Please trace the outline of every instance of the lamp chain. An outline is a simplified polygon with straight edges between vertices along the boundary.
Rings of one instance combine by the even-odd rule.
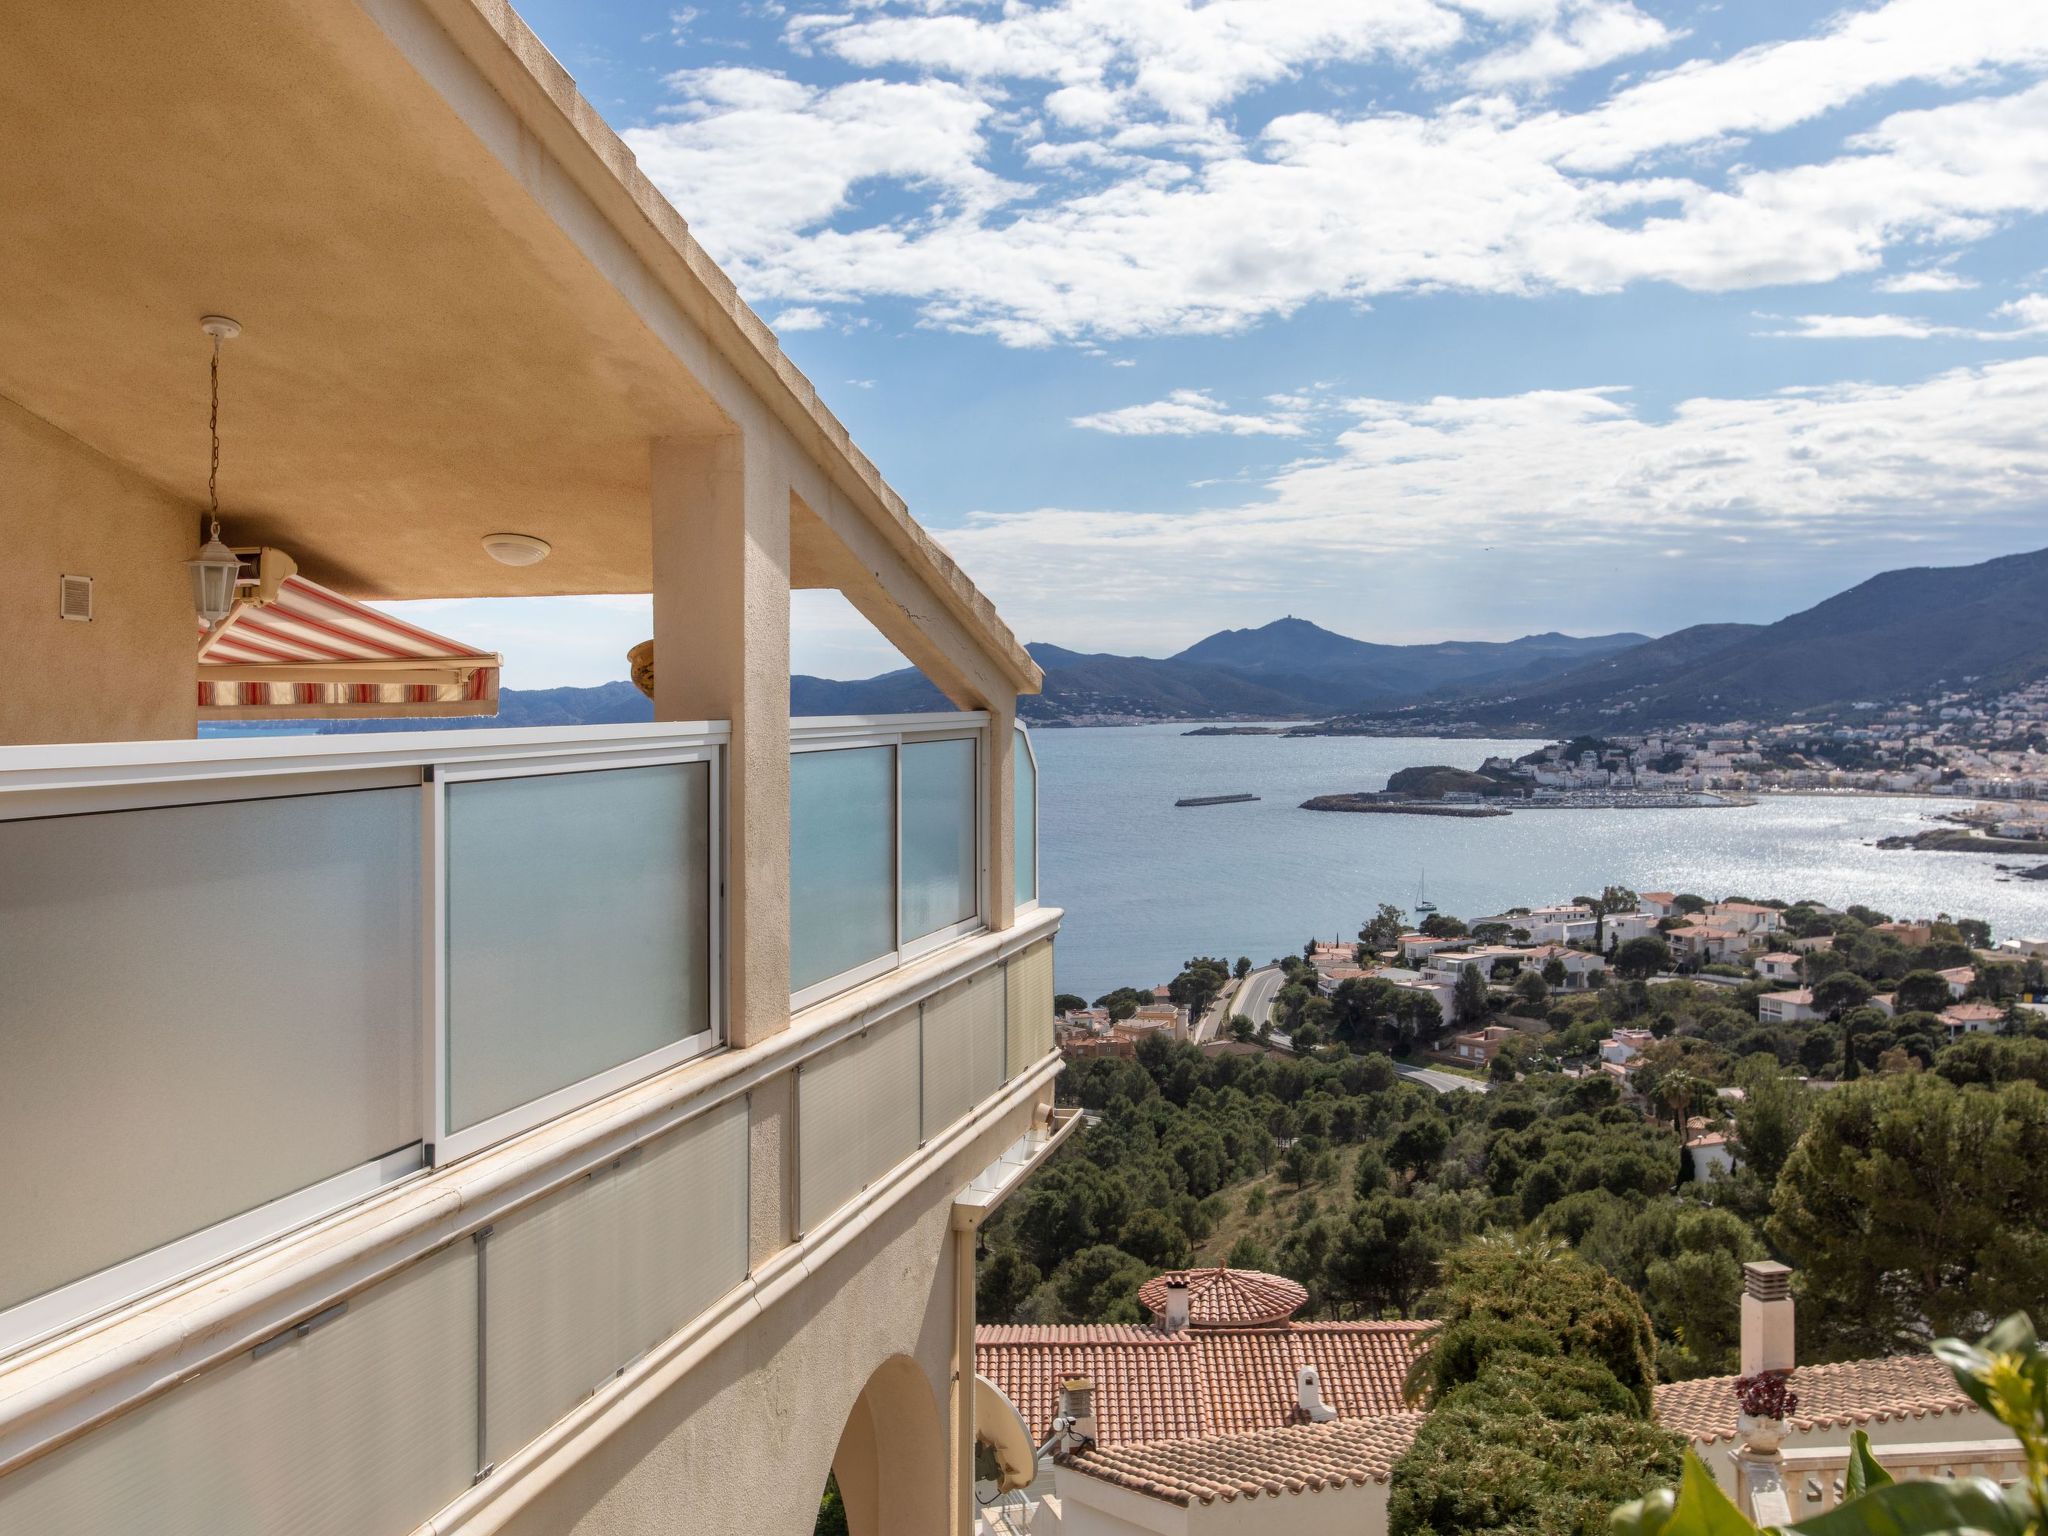
[[[219,393],[219,366],[221,350],[221,337],[216,333],[212,338],[212,355],[210,367],[210,385],[211,397],[210,420],[211,456],[208,482],[211,525],[210,539],[217,541],[219,536],[217,480],[220,451],[220,441],[218,429]]]

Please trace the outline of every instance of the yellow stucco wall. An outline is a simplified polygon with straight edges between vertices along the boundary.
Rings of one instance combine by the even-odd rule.
[[[4,398],[0,400],[0,663],[0,745],[192,737],[196,730],[195,629],[184,562],[199,542],[196,512]],[[67,574],[93,577],[94,619],[82,624],[58,618],[59,577]]]

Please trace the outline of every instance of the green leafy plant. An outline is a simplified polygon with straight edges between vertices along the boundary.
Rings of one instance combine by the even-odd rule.
[[[2048,1357],[2028,1316],[2014,1313],[1974,1345],[1954,1338],[1938,1340],[1932,1350],[1951,1369],[1963,1393],[2019,1439],[2027,1475],[2006,1488],[1987,1478],[1895,1481],[1872,1454],[1866,1433],[1855,1431],[1840,1504],[1786,1529],[1797,1536],[1948,1536],[1952,1533],[1986,1533],[1990,1536],[2042,1536],[2048,1529]],[[1609,1523],[1614,1536],[1759,1536],[1759,1530],[1722,1490],[1695,1453],[1687,1449],[1679,1488],[1660,1490],[1615,1511]]]

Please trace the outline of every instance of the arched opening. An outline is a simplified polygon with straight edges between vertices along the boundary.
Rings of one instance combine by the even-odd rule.
[[[948,1522],[948,1461],[945,1431],[931,1385],[918,1365],[900,1354],[884,1362],[868,1380],[848,1416],[832,1461],[832,1478],[837,1494],[837,1511],[827,1508],[825,1519],[851,1536],[944,1536]]]

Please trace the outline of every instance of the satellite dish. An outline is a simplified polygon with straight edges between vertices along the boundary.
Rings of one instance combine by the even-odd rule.
[[[1005,1493],[1025,1488],[1034,1480],[1037,1468],[1036,1455],[1027,1426],[1017,1408],[995,1383],[979,1373],[975,1377],[974,1407],[976,1440],[992,1450],[999,1472],[997,1490]]]

